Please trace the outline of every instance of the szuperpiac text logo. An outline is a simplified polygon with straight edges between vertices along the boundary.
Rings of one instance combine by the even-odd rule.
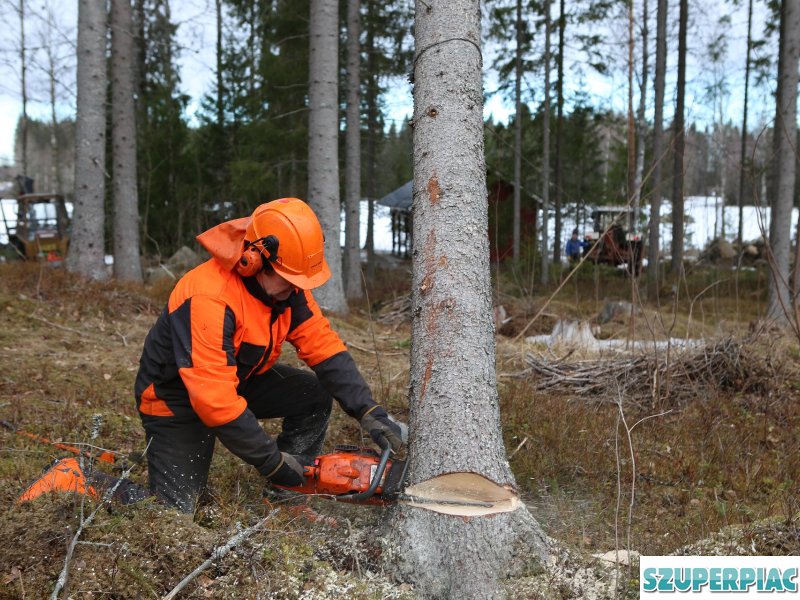
[[[677,599],[682,593],[693,599],[710,597],[721,598],[727,595],[738,598],[768,594],[778,594],[782,597],[800,597],[800,556],[753,556],[745,557],[707,556],[640,556],[640,597],[645,598],[660,594]]]

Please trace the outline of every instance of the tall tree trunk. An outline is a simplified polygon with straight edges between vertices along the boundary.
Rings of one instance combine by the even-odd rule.
[[[375,275],[374,217],[375,203],[377,191],[377,142],[380,135],[379,123],[377,67],[375,40],[375,12],[378,8],[377,2],[367,2],[367,22],[369,26],[366,32],[365,46],[367,73],[366,98],[367,124],[366,171],[365,183],[368,206],[367,227],[365,245],[367,256],[367,282],[373,282]]]
[[[515,107],[516,111],[514,151],[514,184],[513,207],[513,258],[518,261],[521,257],[520,251],[521,193],[521,164],[522,142],[522,112],[521,91],[522,69],[522,0],[516,0],[516,38],[515,61]]]
[[[400,578],[413,581],[417,594],[426,598],[490,598],[498,596],[498,579],[515,571],[522,557],[544,557],[543,538],[535,521],[518,500],[501,433],[495,371],[495,341],[492,320],[482,106],[479,0],[428,0],[417,2],[414,101],[414,254],[412,272],[413,315],[410,387],[410,465],[408,494],[425,497],[431,487],[438,487],[454,476],[458,483],[443,493],[455,502],[465,501],[458,495],[461,479],[482,482],[488,492],[503,498],[504,513],[493,503],[489,513],[460,518],[432,510],[435,504],[398,504],[394,516],[395,567]],[[437,510],[466,509],[465,505],[443,504]]]
[[[746,152],[748,129],[748,119],[749,85],[751,69],[752,33],[753,5],[753,0],[749,0],[748,5],[747,39],[744,92],[741,138],[740,159],[740,168],[738,202],[738,225],[737,234],[738,250],[741,254],[743,250],[743,213],[745,188],[745,175],[747,162]]]
[[[565,0],[560,0],[558,56],[557,71],[557,101],[555,155],[555,184],[554,189],[555,199],[554,216],[555,220],[553,254],[555,264],[561,264],[562,217],[563,160],[562,153],[564,120],[563,116],[564,94],[563,88],[564,78],[564,56],[566,23]]]
[[[679,33],[677,94],[674,123],[675,133],[673,178],[672,203],[672,215],[671,270],[676,280],[680,278],[683,272],[684,234],[684,161],[685,139],[684,110],[686,74],[686,65],[688,14],[688,0],[680,0]]]
[[[631,226],[631,231],[636,237],[640,234],[639,229],[644,167],[647,126],[646,117],[646,106],[649,71],[649,31],[648,20],[649,16],[648,5],[648,0],[642,0],[642,28],[641,32],[642,46],[642,71],[636,129],[637,135],[636,148],[637,152],[633,194],[633,222]]]
[[[216,18],[216,71],[215,75],[216,85],[216,96],[215,100],[216,118],[216,124],[222,137],[225,123],[224,114],[224,94],[223,71],[223,28],[222,5],[222,0],[215,0]]]
[[[627,186],[626,203],[632,206],[636,195],[635,169],[636,163],[636,138],[634,112],[633,108],[634,52],[635,41],[634,34],[634,4],[633,0],[627,0],[628,12],[628,88],[627,133]],[[628,222],[627,230],[631,232],[633,224]]]
[[[21,160],[22,174],[28,177],[28,136],[27,87],[27,63],[25,33],[25,5],[24,0],[19,0],[18,13],[20,24],[20,61],[22,113],[20,125],[21,149]]]
[[[540,280],[543,287],[549,283],[549,269],[550,259],[548,249],[548,238],[549,232],[548,220],[550,177],[550,80],[551,60],[550,39],[551,35],[550,0],[545,0],[544,5],[545,31],[545,51],[544,55],[545,73],[543,124],[542,190],[541,247],[541,275]]]
[[[797,136],[797,109],[798,61],[800,54],[800,0],[784,0],[781,7],[779,84],[776,99],[775,135],[777,139],[776,170],[776,187],[771,211],[769,241],[771,260],[768,294],[767,317],[783,325],[788,324],[793,309],[789,284],[789,257],[791,241],[791,217],[795,188]],[[800,285],[795,281],[795,289]]]
[[[668,7],[667,0],[657,0],[656,51],[656,62],[654,82],[654,94],[655,98],[653,136],[653,150],[651,174],[653,183],[652,190],[649,229],[648,254],[648,270],[647,274],[648,296],[651,300],[657,299],[660,285],[659,263],[660,253],[661,178],[663,155],[663,110],[665,91],[666,65],[667,52],[666,41],[666,27]]]
[[[345,200],[346,204],[344,275],[347,299],[360,299],[363,295],[360,273],[360,211],[361,189],[361,139],[360,82],[360,0],[347,0],[347,78],[348,86],[347,93],[346,136]]]
[[[106,60],[106,4],[104,0],[79,0],[78,7],[77,80],[77,99],[75,165],[75,194],[71,243],[67,259],[67,266],[70,271],[91,279],[105,279],[107,275],[104,263],[104,222],[106,123],[105,104],[107,83]]]
[[[51,169],[51,180],[50,187],[54,193],[63,194],[62,170],[60,163],[60,148],[58,136],[59,126],[56,107],[58,100],[56,91],[57,77],[57,61],[55,53],[55,19],[52,6],[47,5],[46,35],[43,40],[47,61],[48,86],[50,109],[50,147],[52,164]]]
[[[330,280],[315,293],[322,307],[334,312],[345,313],[347,309],[342,280],[342,255],[340,241],[340,206],[338,152],[338,0],[311,0],[310,5],[309,119],[308,180],[309,203],[317,214],[325,235],[325,255],[332,273]]]
[[[134,44],[131,0],[112,0],[110,18],[112,37],[111,68],[112,88],[112,131],[113,175],[112,188],[114,216],[113,223],[114,274],[117,279],[124,281],[142,282],[140,251],[136,151],[136,126],[134,100]]]

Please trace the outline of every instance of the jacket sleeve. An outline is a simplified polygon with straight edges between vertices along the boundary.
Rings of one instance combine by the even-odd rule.
[[[312,367],[323,387],[335,398],[346,413],[352,417],[359,419],[376,405],[369,387],[358,370],[352,357],[349,352],[343,351]]]
[[[338,335],[333,329],[309,291],[304,291],[292,297],[290,303],[292,314],[289,332],[287,339],[297,348],[298,356],[312,368],[323,386],[339,403],[348,415],[358,419],[375,404],[369,387],[358,370],[353,359]]]
[[[194,295],[169,314],[176,361],[182,381],[187,390],[191,405],[203,423],[212,429],[223,444],[244,461],[254,466],[263,474],[268,475],[280,462],[281,456],[274,441],[263,430],[254,415],[247,407],[246,400],[237,393],[238,382],[233,340],[236,323],[233,311],[223,302],[218,299]]]
[[[332,329],[329,321],[322,313],[320,308],[309,291],[302,291],[289,297],[289,305],[291,312],[291,320],[287,337],[288,341],[294,345],[300,358],[312,368],[336,354],[346,351],[346,347],[336,332]]]

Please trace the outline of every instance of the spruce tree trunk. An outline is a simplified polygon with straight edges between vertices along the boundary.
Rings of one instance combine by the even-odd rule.
[[[654,94],[655,98],[653,136],[652,179],[653,183],[650,215],[648,249],[648,269],[647,273],[648,297],[651,300],[657,299],[660,285],[659,261],[660,255],[660,220],[661,198],[661,178],[663,155],[663,110],[665,90],[666,64],[666,57],[667,51],[666,42],[667,0],[658,0],[657,5],[656,46],[656,61],[654,81]]]
[[[550,181],[550,80],[551,64],[550,39],[551,33],[550,0],[545,0],[544,4],[545,34],[545,50],[544,54],[545,80],[543,119],[543,143],[542,176],[541,243],[541,273],[540,280],[542,285],[546,286],[549,282],[549,266],[548,243],[549,228],[548,221]]]
[[[753,6],[753,0],[749,0],[748,5],[748,22],[747,27],[745,76],[743,109],[740,154],[740,168],[738,202],[738,226],[737,233],[738,251],[740,255],[743,250],[743,212],[745,188],[745,171],[747,162],[746,149],[747,144],[749,89],[751,66],[752,34]]]
[[[47,7],[46,34],[43,40],[47,62],[48,88],[49,95],[51,132],[50,133],[50,145],[52,166],[51,171],[51,189],[54,193],[63,194],[62,172],[60,159],[61,151],[58,138],[59,126],[56,110],[58,99],[56,90],[57,78],[57,61],[54,48],[55,44],[55,19],[52,7]]]
[[[637,137],[636,156],[636,163],[633,194],[633,222],[631,226],[631,232],[637,235],[640,233],[639,228],[644,168],[647,126],[646,117],[646,106],[649,71],[649,43],[648,14],[648,0],[642,0],[642,26],[641,30],[642,48],[642,71],[636,130]]]
[[[75,193],[71,243],[67,258],[67,266],[70,271],[91,279],[105,279],[107,275],[104,263],[104,218],[106,123],[105,103],[107,82],[106,61],[106,4],[104,0],[78,0],[77,89],[76,140],[75,157]]]
[[[134,72],[133,67],[134,53],[132,7],[129,0],[111,0],[112,55],[111,59],[112,97],[113,207],[114,211],[113,224],[114,274],[117,279],[124,281],[142,282],[140,252],[136,150],[136,131],[134,97]]]
[[[626,203],[633,207],[636,185],[635,179],[636,163],[636,138],[635,123],[633,107],[633,93],[634,51],[635,41],[633,31],[634,16],[633,15],[633,1],[627,2],[628,8],[628,59],[627,63],[628,71],[628,99],[627,122],[627,186]],[[626,227],[631,232],[633,224],[629,222]],[[635,271],[631,268],[631,272]]]
[[[332,273],[330,280],[314,294],[321,305],[329,311],[341,313],[347,312],[342,279],[342,255],[340,241],[340,209],[338,147],[338,0],[311,0],[310,5],[309,119],[308,182],[308,200],[320,220],[325,236],[325,256]]]
[[[521,164],[522,142],[522,108],[521,95],[522,67],[522,0],[516,0],[516,38],[515,61],[515,130],[514,153],[514,181],[513,204],[513,259],[519,261],[521,257],[520,249],[521,227]]]
[[[556,127],[554,176],[555,180],[554,191],[555,200],[554,213],[554,230],[553,259],[556,264],[561,265],[562,215],[562,199],[563,177],[562,158],[563,127],[564,121],[563,116],[564,94],[564,58],[566,21],[565,0],[560,0],[559,7],[559,16],[558,27],[559,31],[558,52],[556,98]]]
[[[771,257],[769,275],[767,317],[782,325],[788,324],[790,315],[794,314],[789,283],[789,259],[791,240],[791,217],[795,188],[797,133],[797,109],[798,61],[800,54],[800,0],[784,0],[781,8],[779,85],[776,100],[775,134],[776,140],[776,183],[770,221],[769,243]]]
[[[361,280],[360,245],[361,154],[360,85],[360,0],[347,0],[347,95],[346,134],[345,201],[346,205],[344,273],[346,295],[348,299],[360,299],[363,295]]]
[[[684,160],[685,138],[684,111],[686,75],[687,32],[688,22],[688,0],[680,0],[678,70],[676,98],[676,106],[674,122],[675,133],[674,156],[672,202],[672,211],[671,270],[676,282],[683,274],[684,233]]]
[[[367,78],[365,97],[367,116],[367,131],[365,189],[368,200],[368,214],[365,247],[367,258],[367,269],[366,278],[369,283],[375,280],[374,215],[377,185],[377,163],[376,158],[378,146],[377,142],[380,135],[378,100],[379,93],[377,77],[377,51],[375,43],[375,32],[376,12],[379,8],[375,2],[367,2],[366,9],[367,23],[365,39],[365,46]]]
[[[21,152],[21,166],[23,175],[28,177],[28,124],[27,101],[27,63],[25,33],[25,7],[24,0],[19,0],[18,13],[20,24],[20,65],[21,87],[22,115],[20,122]]]
[[[495,366],[495,342],[492,318],[482,107],[480,15],[478,0],[427,0],[416,4],[416,55],[414,75],[414,241],[412,287],[413,312],[410,387],[409,493],[441,481],[444,474],[468,474],[485,477],[489,486],[516,497],[515,482],[506,457],[500,425]],[[432,511],[429,505],[398,504],[393,518],[392,557],[398,578],[413,582],[421,598],[498,598],[498,580],[525,567],[528,562],[544,557],[544,541],[536,523],[521,503],[508,512],[466,518]]]

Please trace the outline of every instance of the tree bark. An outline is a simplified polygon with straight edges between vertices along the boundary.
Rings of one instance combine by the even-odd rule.
[[[653,149],[651,174],[653,183],[652,190],[649,229],[647,286],[649,299],[653,300],[658,298],[660,283],[659,263],[660,259],[660,221],[661,199],[661,167],[663,159],[663,110],[665,91],[666,65],[667,50],[666,41],[666,26],[668,7],[667,0],[658,0],[657,7],[656,44],[656,61],[654,83],[654,102]]]
[[[675,134],[673,180],[672,201],[672,211],[671,270],[674,278],[678,280],[683,273],[684,231],[684,160],[685,138],[684,109],[685,96],[688,10],[688,0],[680,0],[679,33],[677,95],[674,123]]]
[[[564,56],[566,23],[565,0],[560,0],[560,8],[558,26],[559,32],[558,51],[556,101],[556,123],[555,156],[554,174],[555,178],[554,193],[555,197],[554,216],[554,232],[553,259],[556,264],[560,264],[561,258],[562,222],[563,158],[563,132],[564,120],[563,116],[564,94],[563,90],[564,76]]]
[[[342,255],[340,241],[340,206],[338,152],[338,0],[311,0],[310,5],[309,119],[308,182],[309,203],[317,214],[325,235],[325,256],[332,273],[330,280],[315,293],[320,305],[331,311],[341,313],[347,312],[342,279]]]
[[[495,341],[492,320],[482,106],[479,0],[420,0],[416,6],[416,52],[414,76],[414,243],[412,273],[413,312],[410,385],[410,485],[420,485],[450,473],[477,474],[490,480],[493,487],[514,491],[515,482],[506,457],[500,425],[495,366]],[[434,512],[418,505],[398,504],[393,517],[394,567],[399,578],[412,581],[421,598],[497,598],[498,579],[519,571],[527,562],[544,557],[543,537],[532,517],[521,504],[513,511],[466,518]]]
[[[22,175],[28,176],[28,127],[27,104],[27,63],[25,33],[25,7],[24,0],[19,0],[18,13],[20,24],[20,62],[22,113],[20,128],[21,132],[21,157]]]
[[[51,170],[51,178],[50,189],[57,194],[63,194],[63,188],[61,162],[61,151],[58,138],[59,126],[56,109],[58,100],[56,91],[57,79],[57,65],[58,61],[55,52],[55,19],[52,6],[47,5],[47,12],[45,34],[42,39],[47,60],[48,89],[49,95],[51,132],[50,130]]]
[[[636,136],[633,103],[634,44],[634,27],[633,0],[627,0],[628,12],[628,90],[627,133],[627,188],[626,203],[634,208],[634,202],[637,198],[636,193]],[[628,223],[627,227],[628,231],[632,231],[633,223]]]
[[[107,83],[106,60],[106,4],[104,0],[78,0],[77,89],[76,141],[75,156],[75,194],[71,242],[67,259],[67,266],[70,271],[91,279],[105,279],[107,275],[104,263],[104,222],[106,121],[105,104]]]
[[[365,247],[367,258],[367,282],[373,282],[375,275],[374,217],[376,195],[377,167],[377,140],[380,135],[378,102],[379,90],[377,78],[377,50],[375,46],[375,34],[376,12],[379,8],[376,2],[367,2],[366,12],[367,18],[365,45],[367,80],[365,98],[367,118],[366,168],[365,189],[368,200],[368,211]]]
[[[544,287],[549,283],[549,269],[550,259],[548,249],[548,221],[550,178],[550,78],[551,62],[550,39],[551,35],[550,0],[545,0],[544,5],[545,33],[545,47],[544,60],[545,74],[543,124],[542,190],[541,225],[541,271],[540,282]]]
[[[647,127],[646,116],[646,106],[649,71],[649,29],[648,20],[649,16],[648,5],[648,0],[642,0],[642,27],[641,31],[642,47],[642,71],[639,102],[637,111],[636,138],[637,149],[633,196],[633,223],[631,223],[631,233],[638,236],[639,230],[642,191],[643,185],[646,138]]]
[[[216,71],[215,75],[216,93],[215,103],[216,117],[216,124],[221,136],[223,134],[225,122],[224,113],[223,53],[223,29],[222,0],[215,0],[216,26]]]
[[[136,128],[134,98],[134,71],[133,66],[134,54],[132,8],[129,0],[111,0],[112,54],[111,58],[112,94],[112,131],[113,173],[112,189],[114,215],[113,220],[114,274],[117,279],[124,281],[142,282],[140,250],[137,177]]]
[[[746,163],[746,147],[748,123],[749,86],[751,67],[752,35],[753,4],[753,0],[749,0],[748,5],[748,20],[747,25],[745,78],[742,123],[740,157],[740,169],[738,203],[738,228],[737,233],[738,251],[740,254],[743,250],[743,217],[744,195]]]
[[[361,160],[360,61],[360,0],[347,0],[347,81],[346,150],[345,201],[346,205],[344,273],[346,295],[348,299],[360,299],[363,295],[361,280],[360,242]]]
[[[521,192],[521,164],[522,142],[522,109],[521,94],[522,66],[522,0],[516,0],[516,38],[515,61],[515,107],[516,111],[515,124],[514,157],[514,182],[513,205],[513,258],[518,261],[521,257],[520,251]]]
[[[778,75],[779,83],[776,98],[776,113],[774,134],[776,138],[776,187],[771,211],[769,241],[771,259],[768,293],[767,316],[783,326],[789,323],[789,315],[793,314],[792,295],[789,285],[789,259],[791,240],[791,216],[795,187],[797,135],[797,108],[798,60],[800,56],[800,0],[784,0],[781,7],[780,44],[780,69]]]

